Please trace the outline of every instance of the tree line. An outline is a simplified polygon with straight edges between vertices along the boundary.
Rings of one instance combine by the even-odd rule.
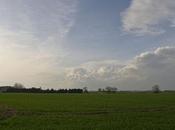
[[[15,83],[14,86],[4,86],[0,87],[0,92],[9,93],[87,93],[89,92],[87,87],[83,87],[82,89],[78,88],[70,89],[58,89],[58,90],[51,88],[53,89],[42,89],[41,87],[39,88],[31,87],[33,88],[25,88],[24,85],[23,85],[19,83]],[[98,91],[99,92],[116,93],[118,90],[118,88],[109,86],[105,86],[107,87],[103,89],[104,88],[99,88]],[[159,85],[155,85],[151,88],[153,89],[148,91],[152,91],[154,93],[160,93],[161,91]],[[164,92],[171,92],[173,91],[169,91],[167,90]],[[121,92],[123,91],[118,91]],[[132,91],[127,91],[130,92]]]
[[[25,88],[22,84],[18,83],[15,83],[13,87],[12,86],[2,87],[0,88],[6,88],[1,92],[12,93],[83,93],[83,89],[76,88],[72,89],[58,89],[58,90],[51,88],[53,89],[45,89],[45,90],[41,88],[34,88],[36,87],[29,88]]]
[[[18,88],[10,87],[5,91],[3,92],[7,92],[8,94],[8,92],[13,93],[83,93],[83,90],[81,89],[57,89],[59,90],[52,89],[48,89],[44,90],[40,88],[33,88],[35,87],[29,88]]]

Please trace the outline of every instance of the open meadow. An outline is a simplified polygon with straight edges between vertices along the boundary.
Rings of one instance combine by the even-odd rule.
[[[175,130],[175,93],[161,93],[157,94],[149,93],[127,93],[105,94],[96,93],[82,94],[32,94],[2,93],[0,96],[0,130]]]

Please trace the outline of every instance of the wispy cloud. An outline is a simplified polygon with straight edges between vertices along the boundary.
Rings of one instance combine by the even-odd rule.
[[[66,37],[73,25],[74,25],[76,12],[78,7],[78,0],[51,0],[53,1],[47,0],[28,1],[18,0],[15,1],[11,0],[0,0],[0,15],[2,18],[0,21],[0,70],[1,74],[0,79],[1,83],[5,83],[22,82],[31,85],[34,81],[36,85],[39,79],[44,79],[45,75],[40,75],[41,73],[45,73],[56,75],[60,75],[62,66],[60,64],[64,58],[68,53],[63,47]],[[53,79],[48,78],[48,82]]]
[[[10,0],[0,0],[1,3],[0,8],[0,15],[4,18],[0,21],[0,25],[12,31],[13,31],[17,32],[23,30],[24,32],[33,33],[37,36],[43,37],[47,37],[49,35],[47,34],[53,35],[53,34],[58,36],[56,37],[64,37],[69,31],[71,27],[72,27],[75,20],[75,15],[77,10],[78,0],[70,1],[72,0],[51,0],[53,1],[46,0],[28,1],[18,0],[14,1]]]
[[[175,1],[173,0],[145,0],[147,1],[141,0],[132,0],[131,4],[128,9],[125,10],[122,14],[122,16],[123,30],[127,32],[136,34],[137,35],[158,35],[164,33],[166,30],[167,29],[163,27],[170,27],[174,26],[175,20]]]

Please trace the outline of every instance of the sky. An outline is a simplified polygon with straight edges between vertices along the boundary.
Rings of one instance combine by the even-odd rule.
[[[110,0],[22,0],[0,0],[0,85],[12,85],[17,82],[24,84],[27,87],[32,87],[53,88],[57,89],[62,88],[82,88],[86,86],[91,90],[95,90],[108,86],[112,86],[116,87],[120,90],[147,90],[151,89],[153,85],[158,84],[161,89],[175,89],[175,36],[175,1],[173,0]]]

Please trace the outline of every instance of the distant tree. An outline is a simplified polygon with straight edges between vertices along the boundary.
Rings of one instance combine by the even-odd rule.
[[[19,83],[15,83],[14,86],[14,88],[20,89],[25,88],[23,84]]]
[[[102,89],[100,88],[99,87],[98,92],[102,92]]]
[[[155,93],[159,93],[160,91],[159,85],[154,85],[152,88],[152,92]]]
[[[10,92],[14,93],[12,92],[19,93],[83,93],[83,89],[75,89],[77,88],[71,89],[62,89],[56,90],[52,88],[53,89],[49,89],[43,90],[40,86],[40,88],[31,87],[33,88],[23,88],[25,87],[21,84],[17,83],[15,83],[14,87],[8,87],[6,91],[4,92]]]
[[[116,87],[112,87],[108,86],[105,88],[106,92],[117,92],[118,89]]]
[[[83,91],[84,93],[88,93],[88,88],[87,87],[83,87]]]

